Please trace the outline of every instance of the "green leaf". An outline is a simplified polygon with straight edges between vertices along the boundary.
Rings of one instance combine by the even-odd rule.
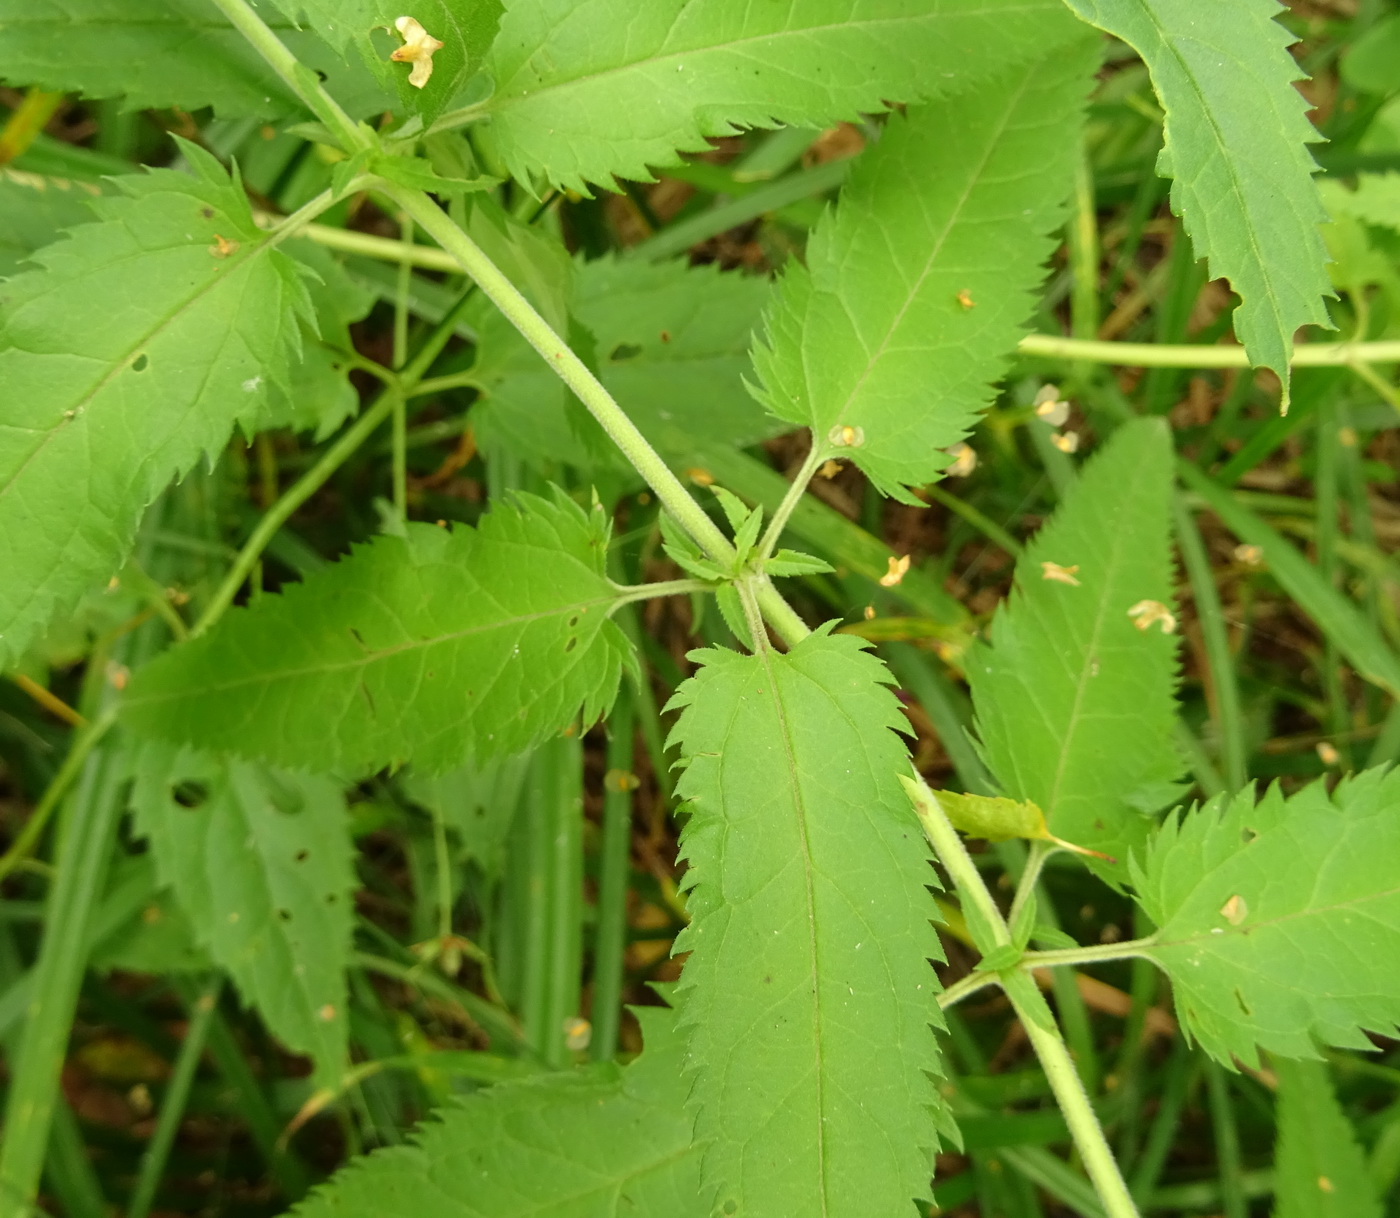
[[[1392,13],[1375,21],[1352,44],[1341,57],[1341,77],[1348,85],[1359,90],[1384,95],[1400,91],[1400,14]]]
[[[297,586],[227,615],[214,630],[161,656],[133,677],[125,701],[125,722],[141,732],[200,747],[225,748],[277,764],[359,772],[411,761],[425,773],[523,751],[583,716],[590,723],[610,707],[624,666],[633,663],[629,644],[609,616],[619,592],[603,573],[609,527],[600,509],[588,514],[560,494],[552,502],[524,495],[489,512],[477,529],[409,524],[405,538],[382,536]]]
[[[773,576],[779,577],[826,573],[834,570],[830,564],[811,555],[786,549],[779,549],[764,564],[764,570]]]
[[[930,1024],[936,1021],[937,982],[928,962],[941,958],[927,886],[935,882],[925,841],[897,779],[908,758],[895,732],[904,726],[885,668],[851,636],[829,634],[828,626],[783,655],[768,651],[749,657],[718,649],[691,654],[702,666],[671,703],[685,709],[673,735],[687,766],[677,788],[692,812],[682,840],[692,921],[675,946],[688,953],[681,985],[697,1137],[710,1141],[705,1179],[721,1186],[722,1212],[743,1214],[912,1215],[914,1199],[927,1196],[938,1097],[929,1079],[940,1067]]]
[[[1333,180],[1319,182],[1328,211],[1335,215],[1339,212],[1356,217],[1368,224],[1400,231],[1400,172],[1393,171],[1383,174],[1358,174],[1354,191]],[[1397,32],[1400,33],[1400,22],[1396,22]]]
[[[0,76],[12,84],[28,84],[94,98],[122,97],[130,108],[212,108],[223,117],[282,118],[307,112],[297,95],[208,0],[83,0],[0,0]],[[364,117],[386,109],[389,98],[360,64],[347,64],[316,35],[295,28],[289,21],[266,14],[272,29],[301,61],[324,77],[327,86],[353,117]]]
[[[584,191],[591,182],[614,188],[616,177],[650,180],[650,167],[677,164],[677,153],[704,150],[710,137],[732,134],[742,128],[791,124],[817,128],[945,91],[946,82],[984,74],[1075,37],[1073,24],[1056,5],[1034,0],[792,0],[788,3],[733,4],[730,0],[652,0],[640,9],[632,0],[510,0],[487,64],[498,85],[488,109],[492,121],[483,130],[515,177],[544,176],[550,183]]]
[[[310,272],[306,284],[314,311],[314,325],[304,325],[302,360],[292,369],[287,392],[273,385],[263,410],[244,427],[249,432],[283,427],[313,431],[317,440],[326,438],[359,409],[359,394],[349,380],[353,342],[348,328],[367,314],[374,303],[373,295],[352,278],[329,250],[299,237],[283,243],[282,249]]]
[[[99,971],[118,970],[159,975],[209,971],[210,961],[197,944],[193,927],[168,887],[161,886],[150,852],[138,855],[121,855],[113,861],[105,904],[114,902],[137,890],[142,894],[132,914],[95,945],[88,958],[88,966]]]
[[[1083,100],[1098,62],[1098,46],[1082,41],[1046,61],[982,82],[967,92],[890,119],[878,144],[864,154],[851,173],[836,211],[827,213],[809,242],[806,264],[789,267],[766,321],[766,338],[753,352],[765,404],[778,416],[810,427],[818,444],[862,467],[884,493],[909,498],[900,487],[930,482],[952,459],[944,450],[963,437],[991,396],[1025,326],[1071,183]]]
[[[686,1088],[681,1069],[682,1047],[671,1012],[652,1007],[633,1008],[645,1035],[645,1052],[623,1070],[610,1063],[495,1086],[447,1106],[419,1130],[412,1144],[378,1151],[344,1169],[295,1209],[296,1218],[428,1218],[449,1213],[461,1218],[710,1218],[700,1185],[700,1148],[692,1143],[690,1119],[684,1111]]]
[[[345,972],[351,945],[355,877],[345,804],[339,785],[328,779],[277,771],[165,744],[145,743],[134,756],[132,805],[138,832],[146,837],[161,881],[173,890],[203,949],[232,976],[245,1000],[258,1009],[270,1030],[290,1049],[313,1056],[317,1086],[334,1086],[344,1065],[348,1031]]]
[[[91,221],[95,218],[90,204],[102,191],[99,185],[37,175],[9,169],[0,169],[0,277],[12,276],[36,250],[57,240],[63,230]]]
[[[1381,1218],[1383,1211],[1365,1159],[1351,1124],[1337,1101],[1325,1062],[1275,1059],[1271,1064],[1278,1081],[1277,1124],[1273,1218]]]
[[[1322,299],[1329,292],[1318,224],[1325,219],[1312,175],[1316,167],[1306,145],[1321,138],[1305,116],[1308,105],[1292,83],[1303,75],[1287,49],[1294,38],[1273,19],[1284,9],[1274,0],[1240,0],[1224,6],[1200,0],[1066,0],[1078,15],[1131,45],[1145,61],[1165,113],[1165,143],[1157,171],[1172,178],[1171,201],[1199,255],[1207,258],[1211,277],[1227,277],[1242,302],[1235,312],[1234,329],[1254,365],[1271,367],[1283,382],[1283,407],[1286,412],[1293,333],[1304,324],[1331,325]]]
[[[609,258],[579,264],[572,308],[575,319],[594,336],[599,377],[651,442],[667,456],[690,456],[697,438],[713,438],[727,445],[748,446],[784,430],[753,401],[743,387],[752,332],[770,290],[762,279],[674,262],[654,264]],[[495,309],[483,307],[476,319],[481,337],[476,371],[484,398],[473,407],[478,438],[484,445],[501,445],[539,469],[563,462],[586,469],[600,464],[631,479],[636,476],[610,443],[600,455],[591,453],[576,433],[556,374]]]
[[[5,578],[0,583],[0,667],[21,651],[54,612],[72,606],[85,588],[117,571],[129,549],[142,511],[171,479],[187,471],[201,455],[219,452],[236,423],[257,418],[272,385],[285,389],[299,353],[299,321],[310,318],[309,297],[296,266],[254,225],[246,198],[207,152],[182,144],[196,176],[161,169],[115,181],[120,194],[92,200],[101,222],[81,226],[35,256],[42,268],[24,273],[0,287],[0,383],[5,386],[4,426],[0,428],[0,535],[6,539]]]
[[[993,619],[989,645],[978,645],[968,654],[967,669],[985,760],[1007,796],[1039,805],[1053,835],[1123,860],[1146,841],[1152,823],[1146,814],[1159,811],[1182,767],[1172,744],[1176,658],[1175,622],[1141,611],[1145,602],[1168,614],[1173,580],[1170,546],[1171,442],[1165,422],[1145,420],[1124,425],[1087,465],[1061,507],[1032,540],[1017,563],[1015,590]],[[1096,861],[1089,865],[1103,876],[1121,878],[1125,869]]]
[[[1371,1048],[1363,1029],[1394,1037],[1400,1011],[1400,893],[1400,771],[1372,771],[1342,782],[1330,797],[1321,781],[1288,798],[1272,787],[1256,806],[1252,791],[1213,800],[1198,812],[1170,818],[1132,874],[1140,903],[1159,928],[1149,954],[1173,979],[1177,1011],[1187,1031],[1211,1054],[1226,1064],[1232,1055],[1250,1066],[1257,1062],[1256,1046],[1288,1058],[1313,1056],[1315,1040],[1344,1047]]]

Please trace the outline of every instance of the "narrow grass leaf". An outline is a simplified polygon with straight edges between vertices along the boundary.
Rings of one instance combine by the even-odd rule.
[[[411,1145],[377,1151],[341,1171],[293,1211],[295,1218],[560,1218],[628,1218],[655,1215],[671,1218],[711,1218],[700,1186],[700,1148],[692,1139],[682,1071],[682,1044],[672,1013],[655,1007],[634,1009],[646,1039],[643,1055],[624,1069],[608,1063],[496,1086],[448,1105],[418,1131]]]
[[[1171,610],[1173,579],[1170,544],[1171,440],[1164,422],[1145,420],[1124,425],[1086,466],[1059,510],[1029,543],[1017,563],[1015,588],[992,622],[989,646],[978,646],[968,655],[967,668],[984,758],[1006,795],[1038,804],[1055,836],[1110,855],[1119,863],[1088,860],[1099,874],[1121,880],[1129,851],[1144,844],[1152,827],[1150,816],[1171,799],[1182,766],[1172,744],[1177,647]]]
[[[1278,1129],[1274,1160],[1274,1218],[1381,1218],[1383,1211],[1355,1130],[1336,1097],[1325,1061],[1274,1059],[1271,1064],[1278,1081],[1277,1121]]]
[[[629,0],[509,0],[487,66],[497,84],[485,133],[515,177],[541,176],[554,184],[582,191],[592,182],[612,188],[617,177],[650,180],[650,168],[678,163],[678,153],[702,151],[712,137],[781,124],[822,127],[905,102],[947,93],[950,83],[1000,69],[1075,38],[1075,25],[1059,6],[1038,0],[795,0],[790,3],[733,4],[727,0],[654,0],[641,7]]]
[[[282,118],[307,114],[305,105],[244,37],[208,0],[144,0],[138,5],[126,0],[0,0],[0,79],[93,98],[122,98],[130,108],[212,108],[222,117]],[[296,28],[291,21],[268,12],[263,18],[300,61],[320,74],[339,102],[356,118],[385,110],[391,98],[360,62],[347,63],[314,33]]]
[[[935,1134],[937,1053],[932,1034],[937,983],[929,961],[939,958],[927,847],[897,779],[909,762],[895,731],[904,726],[886,669],[853,638],[822,629],[787,653],[694,652],[702,667],[672,701],[685,710],[673,734],[686,767],[677,789],[692,811],[682,842],[692,922],[675,945],[688,956],[680,989],[698,1137],[709,1142],[705,1180],[720,1187],[721,1212],[758,1215],[913,1215],[915,1199],[927,1196]]]
[[[288,1048],[313,1057],[317,1086],[334,1086],[345,1063],[348,1031],[345,972],[351,944],[355,879],[345,803],[340,785],[332,780],[279,771],[160,743],[142,744],[131,764],[136,779],[131,800],[138,832],[146,837],[160,880],[172,889],[202,949],[233,978],[245,1001],[257,1009],[274,1035]]]
[[[1287,50],[1293,38],[1275,19],[1284,9],[1276,0],[1238,0],[1225,6],[1204,0],[1066,0],[1073,12],[1133,46],[1146,64],[1165,113],[1165,143],[1157,171],[1172,178],[1171,207],[1180,215],[1198,255],[1207,258],[1211,277],[1227,277],[1242,300],[1233,324],[1254,365],[1271,367],[1283,380],[1285,409],[1293,333],[1304,324],[1331,325],[1322,299],[1329,291],[1318,224],[1325,218],[1312,177],[1315,166],[1307,144],[1321,139],[1306,117],[1307,104],[1293,84],[1303,74]]]
[[[124,706],[127,724],[143,733],[200,747],[226,749],[284,766],[362,771],[411,761],[424,772],[520,752],[583,717],[590,723],[610,707],[624,666],[633,662],[630,646],[609,616],[620,594],[603,572],[609,528],[600,508],[588,514],[560,494],[552,502],[528,495],[494,508],[476,529],[410,524],[405,538],[382,536],[288,591],[227,615],[214,630],[165,654],[133,677]]]
[[[1327,582],[1307,558],[1252,510],[1237,502],[1232,494],[1189,463],[1183,462],[1177,467],[1183,483],[1202,497],[1209,508],[1242,542],[1259,546],[1265,568],[1361,675],[1396,697],[1400,697],[1400,658],[1355,604]]]
[[[858,464],[885,493],[908,497],[901,487],[931,482],[952,459],[944,450],[965,436],[1005,370],[1025,326],[1070,186],[1083,100],[1098,62],[1098,46],[1082,39],[1053,57],[981,82],[968,91],[895,117],[850,174],[836,211],[827,213],[809,243],[806,260],[787,269],[754,356],[764,402],[777,416],[811,427],[818,443]]]
[[[1373,770],[1343,781],[1331,796],[1320,781],[1287,798],[1274,786],[1256,805],[1252,791],[1215,799],[1198,811],[1170,819],[1132,872],[1139,901],[1159,928],[1150,955],[1172,978],[1178,1014],[1187,1032],[1218,1060],[1256,1064],[1259,1047],[1285,1057],[1314,1057],[1316,1042],[1360,1049],[1372,1048],[1365,1032],[1396,1036],[1400,1010],[1400,877],[1400,771]]]
[[[59,610],[72,606],[87,587],[112,575],[124,562],[142,512],[171,479],[188,470],[200,456],[220,452],[236,423],[257,417],[273,384],[284,387],[299,355],[299,321],[310,317],[309,297],[298,270],[255,225],[244,194],[206,151],[184,144],[194,175],[162,170],[115,180],[120,193],[91,202],[101,221],[81,226],[34,257],[42,265],[0,285],[0,382],[6,389],[0,412],[0,537],[5,538],[5,577],[0,583],[0,668],[12,661]]]

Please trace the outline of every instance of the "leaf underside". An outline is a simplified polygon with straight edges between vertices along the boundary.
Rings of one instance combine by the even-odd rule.
[[[601,510],[588,514],[560,495],[553,502],[524,495],[489,512],[477,529],[409,524],[407,538],[381,537],[286,592],[227,615],[213,631],[165,654],[134,676],[124,702],[126,722],[138,731],[202,748],[224,748],[281,765],[360,772],[411,761],[425,773],[519,752],[584,717],[590,723],[610,707],[624,666],[633,663],[630,645],[608,617],[618,592],[603,572],[608,532]]]
[[[1382,1211],[1365,1157],[1352,1126],[1337,1100],[1325,1062],[1275,1059],[1270,1063],[1278,1081],[1277,1126],[1273,1218],[1381,1218]]]
[[[1255,365],[1272,368],[1287,385],[1293,333],[1305,323],[1331,327],[1322,297],[1329,292],[1319,225],[1325,218],[1312,175],[1316,167],[1306,145],[1321,138],[1306,118],[1307,103],[1292,83],[1303,75],[1287,49],[1293,37],[1274,19],[1283,9],[1275,0],[1239,0],[1220,6],[1193,0],[1066,0],[1075,13],[1133,46],[1146,64],[1165,113],[1165,141],[1158,172],[1173,179],[1170,198],[1198,254],[1208,259],[1211,277],[1227,277],[1242,301],[1234,316],[1235,331]]]
[[[290,1049],[313,1056],[318,1086],[336,1084],[345,1060],[348,1035],[345,975],[351,943],[355,878],[344,797],[337,782],[216,757],[185,748],[149,742],[140,747],[131,766],[136,779],[131,800],[138,831],[146,837],[161,880],[172,889],[202,948],[232,976],[245,1000],[258,1009],[272,1033]]]
[[[34,256],[40,266],[0,285],[0,382],[6,389],[0,412],[0,537],[5,538],[5,578],[0,583],[0,668],[23,651],[55,611],[71,606],[85,588],[117,571],[129,550],[141,513],[172,478],[188,470],[201,455],[220,452],[236,423],[257,417],[273,384],[284,387],[299,352],[299,323],[310,318],[309,299],[299,271],[254,224],[246,199],[210,155],[187,143],[182,148],[196,176],[161,169],[115,180],[121,193],[91,201],[100,222],[80,226]]]
[[[1085,467],[1060,509],[1034,537],[1017,563],[1015,589],[993,618],[989,645],[978,645],[968,657],[967,670],[984,757],[1007,795],[1039,805],[1054,836],[1111,855],[1119,864],[1089,863],[1100,875],[1122,879],[1129,851],[1145,844],[1152,825],[1148,817],[1169,801],[1182,766],[1171,741],[1175,713],[1176,637],[1163,632],[1161,621],[1140,630],[1128,612],[1145,600],[1171,605],[1173,580],[1170,551],[1171,439],[1163,421],[1147,420],[1124,425]],[[1047,577],[1046,562],[1078,583]]]
[[[937,983],[929,962],[940,957],[927,885],[934,881],[924,840],[897,780],[908,758],[894,731],[902,724],[886,670],[854,639],[821,630],[786,654],[743,655],[718,649],[692,654],[703,665],[671,703],[685,710],[673,734],[687,765],[678,787],[692,813],[681,842],[692,922],[676,943],[676,952],[689,952],[680,988],[697,1137],[709,1141],[705,1179],[719,1186],[725,1213],[847,1216],[913,1214],[913,1200],[927,1195],[938,1097],[929,1081],[939,1062],[932,1031]]]
[[[206,0],[27,0],[0,0],[0,79],[96,98],[122,97],[130,108],[212,108],[222,117],[283,118],[307,113],[305,105],[242,35]],[[296,29],[290,21],[265,14],[273,31],[304,64],[322,74],[329,89],[354,118],[365,117],[387,109],[390,97],[360,63],[347,63],[311,31]]]
[[[650,168],[678,163],[677,153],[704,150],[710,138],[777,124],[824,127],[899,103],[940,95],[966,80],[1043,52],[1076,36],[1074,23],[1060,6],[1039,0],[792,0],[786,3],[735,4],[726,0],[546,0],[509,0],[486,67],[497,83],[486,133],[512,174],[523,179],[539,174],[553,184],[583,191],[590,182],[614,188],[616,177],[650,180]]]
[[[671,1013],[658,1008],[636,1008],[647,1046],[639,1059],[624,1069],[608,1064],[496,1086],[439,1110],[436,1119],[420,1128],[411,1145],[380,1150],[350,1165],[295,1209],[296,1218],[424,1218],[449,1212],[456,1218],[636,1218],[660,1214],[672,1218],[709,1218],[711,1210],[701,1199],[699,1147],[692,1142],[690,1120],[684,1110],[685,1086],[681,1069],[682,1045]]]
[[[812,428],[817,443],[829,445],[832,431],[846,426],[863,434],[857,446],[830,450],[863,468],[884,493],[909,498],[902,486],[928,483],[952,460],[943,450],[961,439],[990,400],[1024,329],[1069,189],[1083,101],[1099,59],[1098,42],[1082,38],[1049,59],[983,81],[967,91],[889,119],[878,143],[855,164],[835,212],[828,212],[809,241],[806,261],[786,271],[754,355],[765,404],[778,416]]]
[[[1316,1042],[1361,1049],[1372,1048],[1365,1031],[1394,1037],[1400,1017],[1400,845],[1400,771],[1372,771],[1342,782],[1330,797],[1321,781],[1286,799],[1275,786],[1256,805],[1250,790],[1168,821],[1133,873],[1140,902],[1159,928],[1151,955],[1172,977],[1178,1014],[1189,1034],[1222,1063],[1234,1058],[1253,1066],[1261,1048],[1286,1057],[1314,1057]]]

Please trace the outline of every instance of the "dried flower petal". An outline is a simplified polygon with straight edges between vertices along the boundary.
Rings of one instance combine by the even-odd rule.
[[[1132,618],[1136,627],[1141,631],[1146,631],[1153,623],[1160,623],[1164,634],[1175,633],[1177,624],[1174,614],[1162,603],[1154,600],[1145,599],[1130,607],[1127,614]]]
[[[944,471],[948,476],[957,477],[966,477],[974,471],[978,463],[978,458],[974,449],[966,443],[960,443],[947,450],[955,459]]]
[[[898,558],[889,556],[887,573],[879,578],[880,585],[887,588],[893,587],[899,584],[910,567],[911,559],[909,555]]]
[[[431,76],[433,67],[432,58],[435,52],[443,47],[444,43],[432,37],[416,19],[408,16],[401,16],[395,20],[395,27],[404,39],[404,45],[391,52],[390,59],[396,62],[404,62],[413,64],[408,78],[410,86],[421,89],[426,86]]]
[[[1075,577],[1080,568],[1077,564],[1066,566],[1050,561],[1042,561],[1041,563],[1044,580],[1063,583],[1072,586],[1080,586],[1080,581]]]

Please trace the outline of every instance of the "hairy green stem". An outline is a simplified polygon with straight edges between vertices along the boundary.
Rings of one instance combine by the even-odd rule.
[[[758,547],[759,560],[765,560],[771,556],[792,513],[824,460],[813,435],[812,448],[791,482],[787,491],[775,510]]]
[[[345,151],[371,146],[372,136],[369,131],[356,124],[323,87],[313,71],[302,65],[245,0],[214,0],[215,5],[284,81],[340,141]]]
[[[1013,994],[1008,993],[1060,1106],[1088,1174],[1105,1207],[1109,1218],[1137,1218],[1137,1211],[1058,1027],[1042,1028],[1033,1012],[1026,1010]],[[971,905],[985,923],[997,947],[1011,942],[1009,929],[967,849],[930,788],[917,774],[913,780],[903,780],[921,824],[966,906]]]
[[[1042,951],[1029,951],[1022,957],[1021,966],[1027,969],[1099,962],[1136,958],[1151,958],[1151,949],[1156,943],[1155,936],[1115,943]]]
[[[685,489],[667,465],[596,377],[470,237],[425,194],[384,181],[377,187],[449,253],[587,407],[677,521],[713,559],[727,565],[733,562],[734,547]]]
[[[1020,878],[1008,917],[1009,924],[1014,925],[1021,910],[1027,901],[1033,897],[1040,876],[1046,862],[1058,847],[1051,843],[1043,841],[1036,841],[1031,844],[1025,867]]]
[[[962,978],[942,991],[938,997],[938,1007],[945,1010],[980,990],[996,985],[999,981],[997,974],[992,972],[974,972]]]
[[[1067,359],[1130,367],[1204,368],[1247,368],[1251,366],[1246,348],[1236,345],[1151,344],[1079,339],[1037,334],[1024,336],[1017,347],[1022,355]],[[1308,343],[1295,346],[1290,363],[1293,367],[1349,366],[1400,361],[1400,340],[1366,342]]]
[[[715,585],[698,579],[677,579],[638,585],[629,585],[620,587],[620,597],[614,606],[614,610],[624,605],[666,596],[694,593],[709,593],[715,591]]]

